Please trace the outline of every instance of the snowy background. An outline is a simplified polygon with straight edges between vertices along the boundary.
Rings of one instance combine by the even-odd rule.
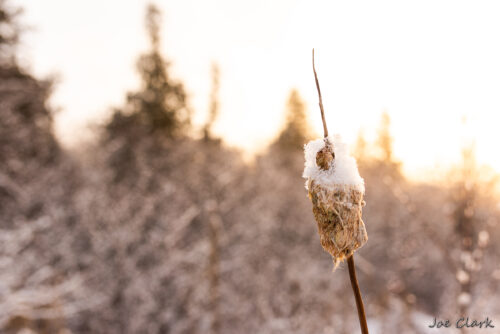
[[[302,174],[304,167],[303,144],[318,136],[318,113],[308,45],[298,72],[308,73],[305,80],[293,90],[294,81],[275,80],[272,71],[258,72],[259,65],[278,66],[282,56],[254,57],[254,63],[201,62],[206,75],[186,83],[163,45],[184,37],[186,50],[197,50],[188,42],[194,31],[164,30],[177,15],[142,2],[133,2],[139,10],[133,12],[142,39],[141,51],[131,57],[136,60],[137,83],[122,86],[113,94],[105,88],[124,78],[108,81],[98,55],[112,51],[115,39],[128,41],[111,14],[101,25],[117,29],[87,62],[73,57],[89,48],[75,49],[75,45],[97,37],[96,26],[90,23],[73,36],[62,28],[73,27],[74,19],[55,1],[0,1],[0,333],[357,333],[360,327],[345,264],[332,273],[332,258],[322,250]],[[426,99],[413,89],[416,105],[422,108],[418,123],[413,123],[415,112],[399,104],[394,113],[367,106],[368,118],[355,111],[363,97],[352,82],[335,82],[327,63],[342,67],[338,58],[327,59],[324,52],[317,71],[324,88],[325,106],[330,131],[343,133],[365,182],[367,204],[362,213],[370,240],[356,255],[357,270],[371,333],[454,333],[457,329],[429,329],[435,317],[456,322],[462,314],[479,321],[489,317],[498,330],[500,315],[498,292],[500,273],[498,171],[495,138],[488,129],[496,123],[485,117],[490,126],[471,127],[452,136],[455,124],[472,124],[460,109],[429,117],[436,109],[423,110]],[[66,38],[44,50],[26,27],[48,12],[65,17],[66,23],[49,34]],[[40,62],[50,59],[47,49],[58,59],[65,59],[56,70],[68,76],[65,67],[92,74],[92,92],[65,77],[57,79],[41,73]],[[494,113],[495,84],[481,83],[486,100],[477,101],[479,116]],[[239,89],[233,78],[245,81],[247,70],[253,72],[251,83],[257,87],[226,98],[228,87]],[[229,25],[238,23],[226,18],[231,10],[246,11],[246,7],[233,4],[213,18]],[[336,99],[346,102],[339,87],[351,90],[349,101],[355,106],[341,114]],[[493,12],[477,7],[468,13],[487,25]],[[246,39],[251,37],[260,4],[248,13]],[[415,177],[406,172],[421,160],[428,169],[426,176]],[[203,8],[193,5],[179,14],[194,13],[190,25],[196,27]],[[456,155],[443,166],[433,169],[432,157],[441,153],[446,157]],[[135,72],[129,61],[116,57],[117,71]],[[77,20],[92,20],[94,12],[81,10]],[[266,140],[245,136],[269,131]],[[294,19],[302,5],[299,1],[289,12]],[[103,12],[122,13],[106,2]],[[467,5],[459,4],[455,15],[465,15]],[[410,16],[410,8],[396,6],[395,10]],[[454,50],[455,40],[450,36],[451,44],[439,50]],[[16,14],[19,4],[25,7],[26,14]],[[98,118],[86,117],[102,107]],[[474,67],[465,63],[464,72],[472,72]],[[107,96],[102,100],[96,98],[96,90]],[[192,101],[196,85],[203,86]],[[191,61],[203,54],[192,51]],[[364,73],[366,80],[375,80],[371,73]],[[387,94],[375,99],[392,101]],[[274,22],[268,13],[263,22]],[[406,131],[405,122],[410,124],[413,132]],[[432,55],[435,44],[425,49]],[[467,333],[495,331],[480,329]],[[280,101],[266,99],[276,95]]]

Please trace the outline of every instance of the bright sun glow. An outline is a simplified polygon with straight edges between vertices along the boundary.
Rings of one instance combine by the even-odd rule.
[[[172,61],[171,74],[185,83],[195,112],[195,124],[203,124],[208,106],[211,61],[217,61],[221,68],[221,114],[216,129],[229,144],[252,150],[260,149],[275,135],[281,125],[286,98],[290,89],[296,86],[308,104],[311,122],[320,134],[321,126],[311,65],[311,48],[316,48],[318,69],[330,131],[341,133],[347,142],[353,143],[360,128],[366,129],[368,138],[372,139],[381,114],[385,110],[391,115],[396,154],[411,175],[419,170],[448,165],[459,160],[461,143],[465,140],[476,141],[478,160],[500,170],[500,156],[497,151],[500,135],[498,129],[500,110],[500,21],[498,17],[500,3],[496,1],[422,1],[414,2],[390,1],[265,1],[239,2],[227,0],[207,1],[184,0],[175,2],[156,1],[164,11],[163,42],[164,53]],[[70,144],[80,139],[87,123],[105,117],[109,107],[122,105],[125,90],[136,88],[137,80],[133,66],[137,55],[147,47],[142,21],[146,1],[106,1],[24,0],[18,2],[25,7],[25,20],[36,27],[25,42],[24,57],[40,76],[57,72],[61,78],[52,102],[63,110],[58,117],[57,130],[62,139]]]

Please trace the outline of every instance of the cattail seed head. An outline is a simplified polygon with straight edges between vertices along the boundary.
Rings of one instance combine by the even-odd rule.
[[[355,160],[348,154],[346,145],[341,141],[340,136],[313,141],[307,144],[305,148],[306,162],[303,176],[307,178],[306,187],[313,206],[313,212],[318,228],[322,247],[332,255],[335,267],[352,254],[356,250],[364,245],[368,239],[364,223],[362,219],[362,208],[365,204],[363,200],[364,194],[364,183],[359,174]]]

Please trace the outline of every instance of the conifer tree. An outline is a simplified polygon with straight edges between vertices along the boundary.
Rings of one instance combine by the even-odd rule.
[[[276,143],[278,147],[284,149],[301,150],[304,144],[310,137],[310,129],[307,121],[307,117],[305,109],[305,105],[298,91],[294,89],[290,93],[287,104],[286,115],[286,121],[285,126],[278,138]]]
[[[382,160],[385,162],[393,162],[393,140],[392,136],[390,132],[390,124],[391,122],[389,114],[386,112],[384,112],[381,117],[379,129],[378,130],[377,145],[380,150]]]
[[[208,119],[204,127],[203,131],[204,139],[207,140],[213,139],[213,126],[215,121],[218,116],[219,112],[219,79],[220,73],[218,65],[214,62],[212,65],[212,88],[210,96],[210,103]]]
[[[14,57],[15,46],[16,46],[19,40],[20,27],[17,21],[18,14],[22,11],[19,9],[12,8],[6,0],[0,0],[0,65],[4,65],[4,67],[6,63],[11,63],[15,60]]]
[[[357,137],[354,150],[354,155],[359,164],[364,162],[367,160],[368,156],[368,144],[365,137],[363,130],[360,130]]]
[[[125,128],[128,129],[130,125],[139,123],[151,132],[158,132],[170,137],[181,135],[189,124],[190,113],[186,103],[186,94],[182,84],[172,80],[168,72],[168,63],[161,54],[161,40],[160,36],[161,24],[161,11],[151,3],[147,8],[146,18],[145,22],[150,44],[150,50],[138,59],[137,68],[141,78],[141,89],[137,92],[129,93],[127,97],[127,104],[124,110],[116,110],[108,127],[111,132]]]
[[[15,50],[19,40],[20,27],[17,17],[21,10],[10,6],[8,1],[0,0],[0,130],[0,161],[12,161],[14,156],[22,160],[26,166],[28,161],[45,162],[53,159],[58,148],[53,131],[53,111],[46,107],[46,101],[51,91],[51,82],[34,78],[16,63]],[[21,173],[24,169],[14,168],[12,173]],[[9,163],[5,163],[0,169],[8,168]]]

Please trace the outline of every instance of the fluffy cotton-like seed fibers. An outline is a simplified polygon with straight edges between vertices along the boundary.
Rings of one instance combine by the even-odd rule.
[[[313,205],[313,213],[318,226],[321,244],[325,250],[332,255],[335,267],[342,261],[353,254],[353,252],[364,245],[368,239],[364,223],[362,219],[362,212],[364,192],[364,182],[359,173],[355,159],[349,155],[347,145],[341,139],[339,135],[312,141],[305,145],[305,166],[303,177],[307,179],[306,186],[308,193]]]

